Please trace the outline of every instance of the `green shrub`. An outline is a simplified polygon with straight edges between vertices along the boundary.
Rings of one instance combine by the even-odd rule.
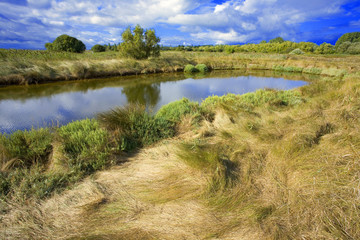
[[[295,55],[301,55],[305,53],[300,49],[298,48],[293,50],[288,54]]]
[[[151,115],[145,111],[145,107],[137,104],[133,104],[120,108],[116,108],[110,111],[98,115],[99,121],[108,129],[114,133],[116,140],[118,149],[124,151],[129,151],[139,147],[152,144],[162,139],[174,136],[175,135],[174,124],[166,119],[161,117],[156,117]]]
[[[194,67],[197,69],[199,70],[197,71],[204,73],[204,72],[208,72],[209,70],[209,68],[204,64],[198,64]]]
[[[105,52],[106,51],[106,47],[102,45],[98,44],[95,45],[90,49],[94,52]]]
[[[72,122],[59,128],[57,132],[60,138],[63,148],[64,155],[67,157],[67,163],[71,169],[75,169],[86,173],[90,173],[102,169],[109,164],[109,158],[110,150],[108,142],[108,132],[105,130],[100,128],[98,122],[95,120],[86,119],[86,120]]]
[[[3,151],[4,158],[1,165],[7,164],[9,160],[17,160],[13,164],[14,166],[29,167],[34,164],[40,163],[44,163],[48,160],[48,156],[52,149],[51,143],[52,141],[52,136],[50,130],[45,128],[36,129],[28,130],[21,131],[19,130],[10,135],[6,134],[0,136],[0,144]]]
[[[86,48],[85,44],[81,41],[75,38],[65,34],[63,34],[56,38],[53,43],[46,43],[45,46],[48,49],[46,50],[58,51],[73,52],[77,53],[81,53],[85,51],[87,49]]]
[[[199,68],[198,70],[194,65],[190,64],[187,64],[184,69],[184,72],[189,73],[194,73],[199,72]]]

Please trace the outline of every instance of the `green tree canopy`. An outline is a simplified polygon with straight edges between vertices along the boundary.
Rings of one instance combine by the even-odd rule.
[[[277,37],[275,38],[270,40],[269,43],[282,43],[286,41],[281,37]]]
[[[360,42],[360,32],[351,32],[353,33],[349,33],[343,34],[337,41],[335,45],[337,49],[342,43],[347,42],[353,43],[354,42]]]
[[[325,42],[321,44],[315,51],[316,54],[331,54],[335,53],[335,47],[332,45],[328,43],[325,43]]]
[[[149,57],[158,57],[160,54],[160,47],[158,43],[160,42],[160,38],[155,35],[155,30],[151,29],[144,30],[140,25],[137,25],[134,30],[129,27],[122,33],[122,38],[123,42],[119,46],[119,50],[124,56],[131,57],[137,59],[145,59]]]
[[[85,44],[81,41],[75,38],[65,34],[61,35],[54,40],[53,43],[46,43],[45,46],[47,50],[57,51],[61,51],[72,52],[81,53],[85,51],[87,49],[86,48]]]
[[[106,47],[103,45],[97,44],[95,45],[90,49],[94,52],[105,52],[106,51]]]

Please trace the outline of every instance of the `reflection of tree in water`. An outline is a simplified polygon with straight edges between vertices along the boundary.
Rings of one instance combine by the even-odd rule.
[[[160,83],[155,83],[151,84],[137,84],[134,86],[128,87],[124,87],[121,93],[125,94],[129,103],[137,103],[144,104],[147,106],[154,106],[159,102],[160,98]]]

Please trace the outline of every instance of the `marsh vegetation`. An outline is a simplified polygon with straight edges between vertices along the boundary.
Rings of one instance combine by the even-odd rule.
[[[230,50],[231,54],[219,52],[166,52],[161,57],[148,60],[120,59],[114,62],[109,52],[90,55],[105,61],[88,60],[79,62],[85,55],[38,52],[38,58],[54,58],[38,69],[39,62],[28,61],[35,56],[21,58],[23,51],[15,55],[10,51],[1,51],[2,60],[2,81],[8,83],[13,76],[26,79],[40,79],[46,73],[61,79],[91,76],[97,67],[107,74],[155,72],[163,68],[172,70],[192,63],[191,69],[200,62],[210,69],[229,69],[270,70],[276,73],[287,72],[313,74],[321,77],[302,87],[288,91],[263,89],[241,95],[208,96],[201,104],[184,99],[165,105],[156,114],[150,114],[140,105],[130,105],[99,114],[97,118],[73,122],[60,127],[37,129],[0,135],[1,160],[0,187],[0,234],[5,239],[35,238],[102,239],[360,239],[359,154],[360,140],[359,136],[360,76],[359,56],[316,54],[329,52],[333,47],[325,44],[310,53],[298,46],[305,54],[290,54],[240,53]],[[278,38],[275,42],[258,44],[289,44]],[[65,59],[72,64],[61,65]],[[78,63],[77,70],[69,71]],[[356,43],[353,38],[343,37]]]

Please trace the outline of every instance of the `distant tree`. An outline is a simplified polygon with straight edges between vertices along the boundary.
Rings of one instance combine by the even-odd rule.
[[[335,46],[331,45],[332,44],[326,43],[325,42],[321,44],[315,51],[316,54],[331,54],[335,53]]]
[[[260,44],[264,44],[267,43],[266,40],[262,40],[260,43]]]
[[[160,42],[160,38],[155,35],[155,30],[149,29],[145,31],[138,24],[133,31],[128,27],[122,34],[122,38],[123,42],[118,46],[119,51],[125,56],[130,57],[137,59],[145,59],[149,57],[158,57],[160,54],[160,47],[158,43]]]
[[[64,34],[62,35],[61,35],[54,40],[53,43],[46,43],[45,46],[47,50],[58,51],[72,52],[81,53],[85,51],[87,49],[86,48],[85,44],[81,41],[75,38],[65,34]]]
[[[227,45],[224,47],[225,52],[229,54],[230,54],[235,52],[235,46]]]
[[[351,33],[347,33],[342,35],[337,41],[335,45],[337,49],[342,43],[347,42],[353,43],[356,42],[360,42],[360,32],[353,32]]]
[[[106,47],[102,45],[98,44],[95,45],[90,49],[94,52],[105,52],[106,51]]]
[[[348,48],[352,45],[352,43],[348,41],[347,41],[345,42],[344,42],[337,46],[336,52],[337,51],[339,53],[347,53]]]
[[[351,44],[348,48],[346,52],[346,53],[351,54],[360,54],[360,42],[353,42],[355,43],[351,43]]]
[[[286,41],[281,37],[277,37],[275,38],[270,40],[269,43],[282,43]]]

